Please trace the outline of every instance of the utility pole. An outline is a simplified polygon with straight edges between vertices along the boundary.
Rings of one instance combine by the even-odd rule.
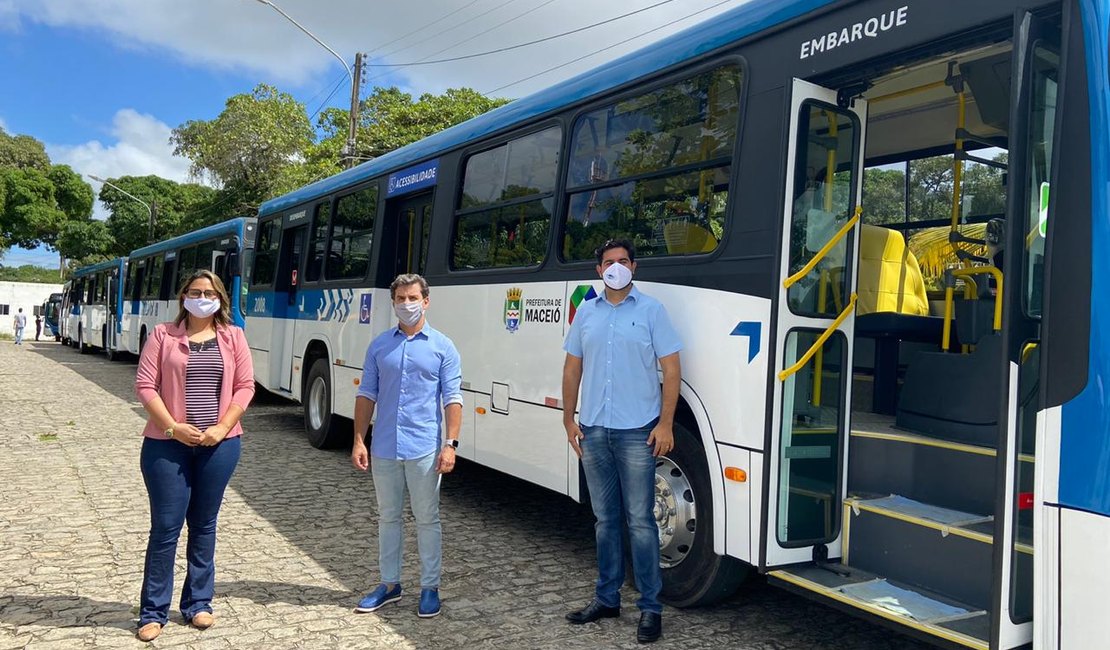
[[[156,201],[151,201],[149,219],[149,226],[148,243],[155,243],[155,227],[157,211],[158,207]]]
[[[363,64],[363,53],[359,52],[355,56],[351,93],[351,106],[349,114],[349,129],[346,148],[347,160],[347,168],[354,167],[357,161],[356,152],[356,144],[357,130],[360,113],[360,94]]]

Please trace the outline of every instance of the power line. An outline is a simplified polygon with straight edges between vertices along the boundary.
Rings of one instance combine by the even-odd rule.
[[[515,16],[493,26],[472,36],[440,50],[428,55],[419,61],[422,62],[429,58],[440,54],[472,41],[492,31],[517,20],[546,6],[551,4],[556,0],[545,0],[544,2]]]
[[[383,48],[405,39],[421,31],[437,24],[477,3],[480,0],[473,0],[462,7],[453,11],[430,23],[425,24],[411,31],[388,42],[376,47],[368,52],[371,54]]]
[[[552,67],[483,93],[482,94],[487,96],[505,89],[573,64],[602,52],[606,51],[688,19],[735,0],[723,0],[710,6],[631,37],[564,63]]]
[[[484,12],[478,14],[468,19],[438,32],[418,42],[382,54],[377,58],[385,58],[397,53],[416,47],[436,38],[441,35],[454,30],[502,8],[518,0],[507,0]]]
[[[312,104],[322,95],[327,91],[329,87],[332,87],[339,83],[342,79],[346,78],[346,74],[344,72],[337,80],[331,84],[326,85],[319,90],[313,97],[304,102],[306,106]]]
[[[336,83],[329,94],[309,117],[309,121],[310,123],[331,99],[342,85],[345,80],[345,77],[341,77]]]
[[[654,4],[612,18],[564,32],[523,43],[482,52],[431,61],[422,60],[414,62],[394,64],[371,64],[367,67],[387,68],[431,65],[452,62],[476,58],[518,49],[553,40],[585,31],[617,21],[655,8],[675,0],[663,0]]]

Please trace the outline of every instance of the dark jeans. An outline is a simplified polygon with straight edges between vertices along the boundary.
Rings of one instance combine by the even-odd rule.
[[[581,427],[584,437],[581,444],[583,466],[597,523],[595,527],[599,575],[596,587],[596,598],[603,606],[614,607],[620,606],[620,591],[625,573],[622,523],[627,522],[632,563],[636,585],[641,595],[637,605],[641,611],[661,613],[662,607],[658,597],[662,587],[658,526],[654,516],[655,459],[646,441],[658,420],[654,420],[646,426],[638,429],[612,429],[594,426]]]
[[[187,573],[180,600],[180,611],[187,621],[201,611],[210,612],[214,589],[214,565],[216,522],[224,492],[239,460],[241,449],[240,437],[232,437],[213,447],[189,447],[174,440],[143,439],[140,464],[150,501],[151,529],[146,553],[139,626],[152,622],[166,624],[172,596],[174,564],[178,539],[183,523],[188,522],[187,547]]]

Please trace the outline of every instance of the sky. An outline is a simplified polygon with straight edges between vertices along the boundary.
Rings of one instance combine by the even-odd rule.
[[[217,118],[229,96],[249,92],[258,83],[269,83],[301,100],[310,114],[325,106],[349,107],[349,77],[338,59],[262,0],[0,0],[0,127],[10,134],[28,134],[43,142],[53,163],[68,164],[99,192],[100,184],[86,178],[154,174],[180,182],[189,181],[189,160],[174,156],[168,140],[172,129],[188,121]],[[415,95],[465,86],[496,96],[518,98],[616,58],[743,4],[746,0],[436,0],[397,3],[382,0],[272,0],[276,5],[352,65],[356,51],[370,55],[361,96],[366,97],[374,86],[396,86]],[[378,68],[373,65],[414,63],[490,51],[574,30],[642,9],[639,13],[595,28],[507,52],[452,63]],[[2,264],[56,266],[57,254],[42,247],[33,251],[11,248]],[[628,39],[625,43],[523,82],[515,82]],[[106,211],[97,203],[93,218],[106,218]]]

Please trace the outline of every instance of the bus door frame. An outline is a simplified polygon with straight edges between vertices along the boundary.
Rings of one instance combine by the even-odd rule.
[[[1034,58],[1037,47],[1054,51],[1057,56],[1057,80],[1056,105],[1052,135],[1054,143],[1052,157],[1047,161],[1049,185],[1059,187],[1058,169],[1063,141],[1059,139],[1064,112],[1060,103],[1065,96],[1067,54],[1061,45],[1070,20],[1079,20],[1078,9],[1065,10],[1060,31],[1021,7],[1015,12],[1011,66],[1011,87],[1005,254],[1003,264],[1003,318],[1002,327],[1003,365],[1000,369],[1001,397],[997,448],[996,499],[993,539],[991,632],[990,647],[1002,649],[1025,647],[1033,640],[1034,622],[1042,611],[1043,592],[1049,591],[1049,587],[1037,585],[1037,579],[1050,575],[1038,569],[1037,536],[1034,532],[1032,582],[1033,600],[1030,620],[1014,622],[1012,613],[1013,563],[1018,554],[1014,523],[1019,514],[1019,502],[1026,501],[1020,493],[1018,472],[1023,462],[1019,427],[1023,426],[1021,398],[1022,368],[1033,355],[1040,355],[1039,346],[1042,340],[1041,321],[1026,315],[1024,308],[1026,249],[1028,242],[1027,221],[1032,203],[1028,184],[1034,163],[1028,141],[1032,128]],[[1045,418],[1040,412],[1028,422],[1037,441],[1044,437]],[[1034,453],[1034,485],[1038,486],[1044,466]],[[1042,361],[1037,378],[1039,393],[1044,391],[1044,365]],[[1043,401],[1035,394],[1026,407],[1037,411]],[[1029,495],[1030,506],[1043,495]],[[1045,253],[1052,246],[1046,240]]]
[[[297,365],[294,360],[296,327],[303,310],[303,299],[299,301],[297,297],[307,255],[309,222],[307,208],[283,216],[282,230],[275,284],[273,331],[271,342],[271,376],[276,367],[278,374],[278,386],[280,390],[291,394],[293,373]],[[273,364],[275,351],[279,356],[281,364]],[[292,256],[297,250],[299,244],[299,253],[295,260]]]
[[[839,104],[837,91],[794,78],[791,95],[783,215],[783,232],[773,348],[775,356],[769,381],[772,394],[771,428],[764,463],[764,495],[761,525],[762,539],[759,565],[762,570],[799,563],[839,558],[843,539],[842,502],[846,487],[847,441],[850,431],[851,380],[855,316],[854,307],[858,261],[860,207],[864,162],[863,150],[866,138],[867,104],[862,100],[852,100],[847,108]],[[838,315],[819,317],[794,314],[788,303],[793,220],[795,207],[794,194],[797,156],[805,154],[799,150],[802,111],[814,103],[850,118],[855,133],[853,155],[855,170],[853,194],[846,219],[829,227],[825,241],[834,241],[839,232],[845,242],[844,257],[848,275],[840,300],[845,306],[832,308]],[[785,515],[790,503],[779,503],[780,474],[787,471],[791,460],[781,448],[786,402],[794,403],[793,394],[787,400],[787,391],[802,374],[787,374],[797,359],[803,359],[810,344],[795,337],[788,347],[791,332],[798,329],[830,333],[830,338],[842,337],[841,383],[836,393],[840,401],[837,436],[838,448],[828,451],[839,458],[836,493],[825,497],[827,540],[785,545],[778,540],[779,517]],[[820,361],[818,352],[800,370],[814,364],[831,365],[828,358]]]

